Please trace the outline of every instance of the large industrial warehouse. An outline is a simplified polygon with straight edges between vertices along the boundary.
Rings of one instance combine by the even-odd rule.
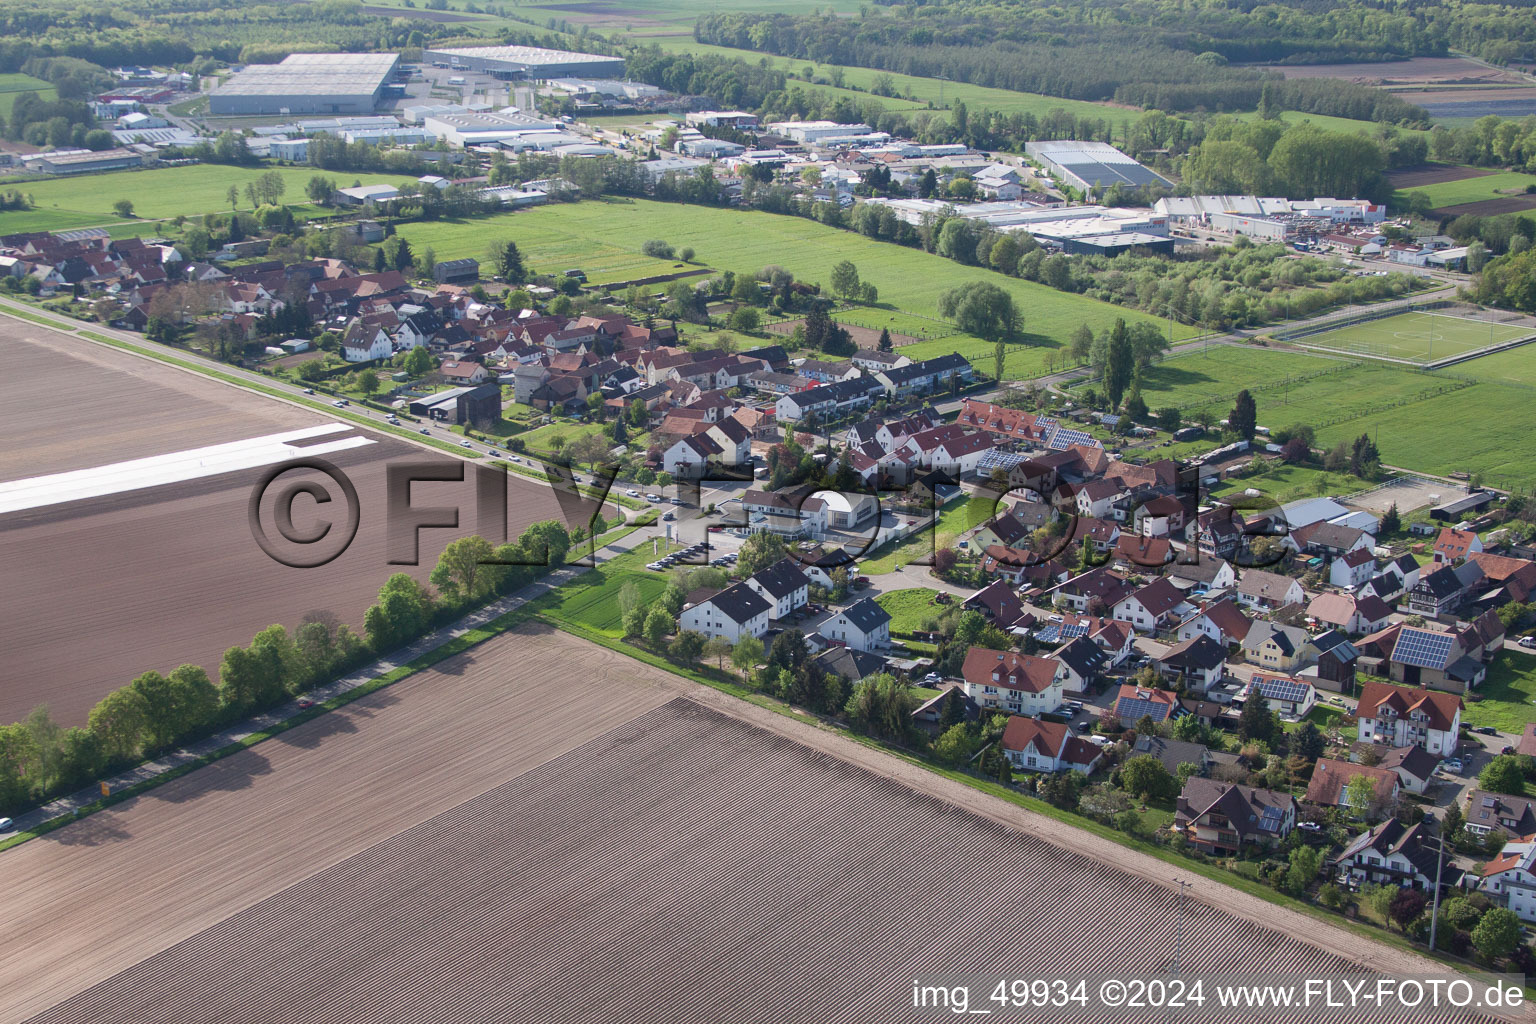
[[[398,54],[349,53],[292,54],[276,65],[249,65],[210,95],[209,108],[212,115],[365,114],[374,112],[386,87],[395,77],[399,60]]]
[[[543,80],[565,77],[596,78],[623,78],[624,58],[524,46],[481,46],[423,50],[422,60],[427,63],[440,64],[465,71],[489,74],[500,79],[520,79]]]
[[[1044,140],[1026,143],[1025,154],[1040,162],[1047,170],[1063,179],[1069,186],[1086,192],[1118,184],[1132,189],[1150,185],[1167,187],[1171,184],[1163,177],[1112,146],[1102,142],[1067,140]]]

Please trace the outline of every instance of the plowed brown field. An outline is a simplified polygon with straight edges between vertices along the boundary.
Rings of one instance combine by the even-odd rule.
[[[38,1022],[150,1021],[817,1021],[934,1019],[909,1007],[914,975],[1165,975],[1182,918],[1184,976],[1259,971],[1284,979],[1370,968],[1417,975],[1422,962],[1199,878],[1186,906],[1163,884],[1177,869],[927,773],[837,736],[691,685],[583,642],[527,628],[232,759],[6,854],[0,916],[18,934],[45,938],[0,950],[0,1020],[40,1011]],[[1359,1021],[1359,1012],[1291,1012],[1264,1019]],[[1475,1020],[1426,1012],[1371,1019]],[[1230,1020],[1209,1006],[1179,1019]],[[1101,1020],[1091,1010],[1056,1019]]]

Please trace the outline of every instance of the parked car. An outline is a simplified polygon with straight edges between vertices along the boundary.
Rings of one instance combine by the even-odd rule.
[[[317,392],[312,388],[305,388],[301,391],[307,395],[313,395]]]
[[[460,442],[460,447],[468,449],[473,447],[472,446],[471,442],[467,440]]]
[[[1447,759],[1443,764],[1443,767],[1446,771],[1458,774],[1462,772],[1464,768],[1463,762],[1459,759]]]
[[[1536,636],[1526,636],[1520,638],[1517,642],[1518,646],[1528,649],[1536,649]]]
[[[345,399],[337,399],[332,402],[333,406],[340,408],[349,405],[349,401]]]
[[[8,817],[0,817],[0,832],[6,832],[14,829],[14,822],[12,818]]]
[[[1306,821],[1298,823],[1296,827],[1300,830],[1309,832],[1318,833],[1323,831],[1322,826],[1316,822]]]
[[[660,503],[662,500],[661,496],[657,494],[645,494],[645,500],[651,503]]]
[[[1476,734],[1492,736],[1498,734],[1498,730],[1493,727],[1477,727],[1472,730]]]
[[[674,513],[668,511],[661,517],[663,521],[672,521],[676,518]]]
[[[419,433],[423,435],[430,435],[430,430],[424,427],[419,429]]]
[[[929,684],[937,683],[941,681],[941,676],[935,672],[930,672],[925,675],[922,682]]]
[[[630,488],[625,491],[627,496],[637,498],[641,496],[641,492],[634,488]]]
[[[301,709],[308,709],[314,707],[314,701],[307,698],[302,698],[297,701],[297,706]]]

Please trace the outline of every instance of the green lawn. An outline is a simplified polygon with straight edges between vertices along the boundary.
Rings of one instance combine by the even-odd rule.
[[[529,610],[546,616],[558,622],[567,623],[617,639],[622,637],[622,613],[619,606],[620,594],[626,584],[634,581],[645,604],[657,600],[666,588],[670,578],[667,574],[649,571],[644,567],[653,557],[650,544],[645,544],[635,550],[603,560],[597,567],[529,604]]]
[[[1282,504],[1298,499],[1325,494],[1347,494],[1370,487],[1372,483],[1345,473],[1329,473],[1320,468],[1277,464],[1265,472],[1253,476],[1233,477],[1209,488],[1209,495],[1238,496],[1248,489],[1256,489]]]
[[[1362,355],[1425,362],[1525,337],[1536,332],[1531,327],[1427,312],[1411,312],[1346,326],[1334,330],[1292,339],[1296,344],[1321,347]]]
[[[934,599],[938,592],[930,588],[920,587],[888,592],[880,595],[875,601],[891,616],[890,630],[894,634],[907,634],[923,628],[923,622],[939,615],[952,605],[935,604]]]
[[[980,496],[968,496],[962,500],[956,499],[940,510],[937,524],[933,529],[920,531],[892,544],[887,544],[876,550],[874,556],[860,563],[860,571],[867,575],[878,575],[893,572],[926,556],[930,556],[940,548],[953,546],[959,535],[985,522],[997,514],[999,502]]]
[[[463,222],[436,222],[402,225],[399,230],[418,252],[430,245],[439,259],[483,255],[490,239],[515,240],[528,262],[541,271],[583,268],[594,283],[676,272],[688,266],[643,256],[639,249],[648,238],[695,249],[695,266],[749,274],[769,264],[783,265],[802,280],[829,285],[831,268],[845,258],[855,263],[864,279],[880,287],[884,300],[906,313],[937,320],[940,293],[969,281],[987,280],[1009,291],[1024,313],[1024,342],[1008,365],[1028,369],[1041,365],[1045,349],[1065,344],[1074,328],[1085,322],[1096,330],[1112,325],[1116,317],[1166,324],[1143,314],[958,263],[918,250],[881,242],[804,219],[761,212],[675,205],[645,200],[611,200],[552,205]],[[908,353],[917,359],[940,351],[991,352],[991,344],[964,334],[916,346]],[[1191,336],[1190,330],[1179,327],[1179,339]]]
[[[522,440],[528,449],[548,454],[556,451],[551,442],[557,436],[563,437],[566,444],[573,442],[579,438],[594,433],[601,433],[603,425],[598,423],[579,423],[567,420],[557,420],[556,422],[533,429],[517,436]]]
[[[1536,348],[1523,346],[1488,355],[1478,357],[1450,368],[1449,372],[1459,375],[1474,377],[1494,382],[1508,382],[1536,386]]]
[[[1426,193],[1435,208],[1464,204],[1500,198],[1511,190],[1522,193],[1529,185],[1536,185],[1536,175],[1514,172],[1502,172],[1493,174],[1477,176],[1423,186],[1408,191]]]
[[[1314,356],[1250,346],[1215,345],[1204,351],[1169,358],[1149,368],[1143,375],[1143,395],[1149,407],[1177,406],[1189,413],[1206,406],[1230,405],[1238,391],[1277,387],[1280,382],[1314,377],[1320,373],[1339,370],[1341,363]],[[1264,402],[1259,400],[1260,422],[1267,425]]]
[[[1491,726],[1504,732],[1520,734],[1526,725],[1536,721],[1536,656],[1524,652],[1507,650],[1497,655],[1480,690],[1483,700],[1466,703],[1462,716],[1463,723],[1474,727]]]
[[[17,187],[34,197],[35,210],[0,213],[0,233],[39,229],[27,226],[44,214],[66,214],[75,220],[73,226],[105,224],[118,220],[112,206],[119,199],[131,200],[138,218],[159,218],[228,211],[227,190],[233,184],[243,193],[245,184],[274,169],[285,181],[284,201],[291,205],[307,203],[304,187],[316,171],[308,167],[248,168],[206,164],[144,170],[133,170],[27,182]],[[404,176],[341,172],[328,175],[340,186],[349,186],[352,182],[401,184],[412,179]],[[242,193],[238,204],[248,211],[249,205]],[[483,244],[473,255],[483,254]]]

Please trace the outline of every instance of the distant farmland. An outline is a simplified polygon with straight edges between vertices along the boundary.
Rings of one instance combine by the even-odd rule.
[[[1360,972],[1358,964],[1125,872],[680,697],[528,772],[314,874],[35,1016],[35,1023],[327,1020],[669,1022],[936,1019],[912,1005],[913,976],[1085,973],[1148,978],[1165,973],[1182,941],[1181,971],[1193,977],[1261,969],[1276,980]],[[1402,970],[1406,956],[1372,945],[1375,962]],[[1180,1020],[1227,1021],[1227,1011],[1181,1011]],[[1380,1020],[1431,1020],[1429,1013],[1405,1013]],[[1113,929],[1079,925],[1109,918]]]

